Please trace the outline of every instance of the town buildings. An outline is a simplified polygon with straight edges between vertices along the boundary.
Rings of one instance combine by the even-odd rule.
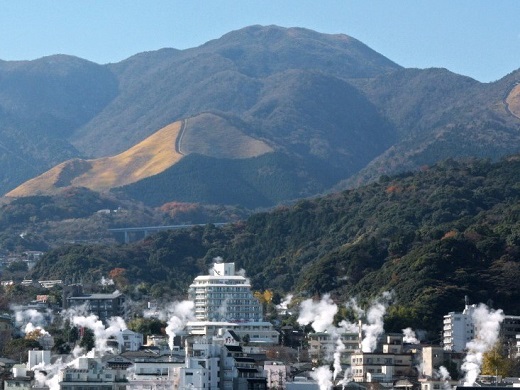
[[[474,337],[474,328],[473,319],[472,317],[477,305],[470,305],[466,302],[465,308],[462,313],[451,312],[444,316],[443,325],[443,346],[446,351],[457,352],[461,352],[465,349],[467,342],[471,341]]]
[[[186,352],[185,367],[180,369],[179,389],[185,389],[189,388],[231,390],[241,389],[248,390],[267,390],[266,380],[261,369],[257,367],[254,359],[244,354],[237,335],[232,331],[225,331],[210,340],[202,337],[187,338],[186,343]]]
[[[461,312],[451,312],[444,316],[443,323],[443,346],[446,351],[455,352],[459,353],[464,351],[468,342],[475,338],[476,331],[473,317],[477,306],[474,304],[470,305],[466,297],[465,309]],[[500,325],[500,338],[505,342],[510,342],[512,350],[516,340],[516,335],[520,333],[520,316],[504,315],[504,318]]]

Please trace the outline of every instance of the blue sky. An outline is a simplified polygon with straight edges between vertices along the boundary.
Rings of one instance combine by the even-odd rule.
[[[0,0],[0,60],[29,60],[52,54],[70,54],[99,63],[117,62],[139,52],[168,47],[183,49],[196,46],[236,29],[255,24],[305,27],[324,33],[344,33],[358,39],[383,55],[405,67],[443,67],[457,73],[467,75],[481,81],[493,81],[520,67],[520,0],[485,1],[481,0],[354,0],[235,0]]]

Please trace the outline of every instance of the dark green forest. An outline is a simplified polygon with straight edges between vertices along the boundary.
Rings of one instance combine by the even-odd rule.
[[[255,214],[245,221],[220,227],[208,225],[187,230],[163,232],[128,246],[73,245],[50,251],[32,271],[32,277],[70,279],[81,274],[84,279],[98,280],[102,276],[117,275],[118,287],[131,294],[138,290],[157,299],[183,298],[194,275],[205,273],[218,255],[246,270],[255,290],[271,289],[279,296],[292,291],[302,298],[330,293],[338,303],[356,297],[363,302],[385,291],[395,291],[395,297],[386,322],[387,331],[400,330],[403,325],[434,331],[440,330],[442,316],[450,311],[462,311],[465,294],[474,302],[484,302],[509,314],[520,314],[517,303],[520,296],[520,157],[514,156],[496,163],[480,159],[463,161],[447,160],[416,173],[409,173],[394,177],[383,176],[376,183],[314,199],[301,200],[292,206],[281,206],[270,212]]]

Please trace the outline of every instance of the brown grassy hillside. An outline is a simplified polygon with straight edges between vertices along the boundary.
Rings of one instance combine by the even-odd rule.
[[[225,119],[214,114],[205,113],[187,120],[175,122],[163,128],[136,145],[122,153],[115,156],[89,160],[75,159],[66,161],[37,177],[28,181],[5,195],[9,197],[19,197],[40,194],[54,194],[62,188],[71,186],[88,188],[97,191],[103,191],[137,182],[148,177],[156,175],[173,166],[185,155],[195,153],[211,157],[231,159],[249,158],[272,152],[272,148],[264,142],[246,135]]]
[[[271,147],[264,142],[246,135],[242,131],[225,119],[217,115],[209,113],[204,113],[188,120],[186,127],[180,143],[180,151],[184,154],[196,153],[211,157],[236,159],[256,157],[274,151]]]
[[[170,167],[181,159],[182,155],[175,151],[175,143],[183,122],[177,121],[165,127],[131,148],[122,153],[115,156],[90,160],[84,160],[76,159],[67,161],[55,167],[41,175],[28,181],[7,194],[10,198],[38,194],[51,194],[57,192],[60,188],[68,186],[82,186],[98,191],[103,191],[111,188],[129,184],[159,173]]]
[[[511,91],[507,97],[506,102],[508,106],[510,112],[517,117],[520,118],[520,84],[517,84]]]

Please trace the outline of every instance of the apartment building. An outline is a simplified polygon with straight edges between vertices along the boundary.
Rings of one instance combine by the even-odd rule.
[[[236,272],[234,263],[216,263],[210,271],[210,274],[196,277],[188,290],[189,299],[195,303],[195,313],[196,321],[188,322],[187,329],[190,334],[210,337],[216,335],[220,329],[228,329],[234,331],[242,340],[246,340],[250,343],[266,345],[278,344],[279,334],[273,327],[271,323],[263,321],[263,313],[261,305],[252,293],[249,280]]]

